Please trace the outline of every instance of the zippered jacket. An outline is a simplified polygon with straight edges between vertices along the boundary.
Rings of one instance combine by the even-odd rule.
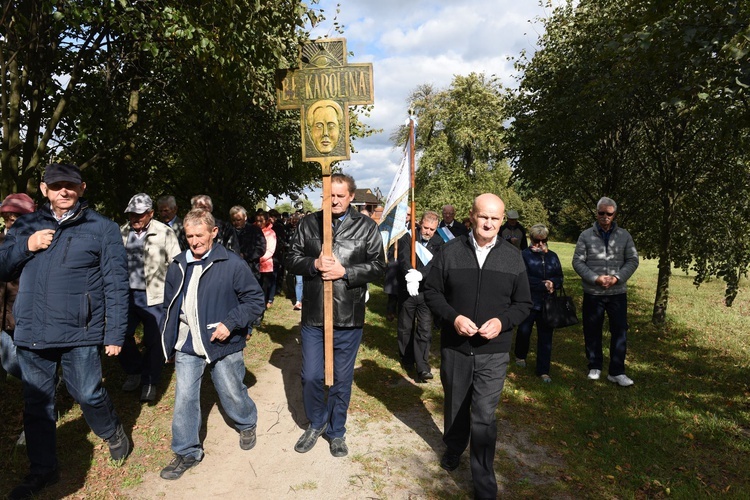
[[[607,246],[599,230],[599,225],[595,222],[593,226],[583,231],[578,238],[572,262],[573,268],[582,279],[582,286],[584,293],[596,295],[615,295],[627,293],[627,281],[639,266],[639,257],[632,238],[629,232],[621,228],[614,222]],[[594,282],[599,275],[609,275],[618,277],[617,283],[606,290]]]
[[[263,292],[247,263],[239,255],[229,251],[219,243],[214,243],[202,267],[197,293],[197,314],[201,332],[191,332],[193,342],[201,342],[207,355],[205,360],[209,363],[245,348],[249,325],[263,313],[265,304]],[[187,284],[185,280],[187,268],[186,250],[175,257],[167,270],[164,295],[165,313],[161,326],[163,351],[166,359],[173,358],[179,333],[182,290]],[[227,339],[221,342],[210,340],[218,323],[223,323],[231,333]]]
[[[181,252],[178,240],[174,232],[170,227],[153,218],[149,224],[145,237],[144,254],[143,262],[146,286],[147,306],[161,305],[164,300],[164,284],[167,267],[174,257]],[[126,244],[130,231],[130,225],[126,223],[120,227],[123,243]]]
[[[541,310],[545,297],[549,294],[543,282],[547,280],[551,281],[554,285],[555,290],[559,289],[563,283],[563,273],[560,261],[556,253],[552,251],[544,252],[533,252],[531,248],[527,247],[521,253],[526,265],[534,310]]]
[[[497,238],[495,246],[490,250],[480,270],[474,247],[465,234],[446,243],[432,261],[432,267],[426,279],[424,295],[428,307],[441,319],[441,348],[451,348],[467,354],[510,352],[514,327],[522,322],[529,315],[532,305],[526,266],[517,248],[501,238]],[[479,327],[492,318],[498,318],[502,325],[500,334],[489,341],[479,335],[468,337],[459,335],[455,330],[454,321],[460,315],[468,317]]]
[[[81,198],[74,214],[58,225],[47,202],[34,213],[21,216],[12,226],[0,250],[0,280],[9,281],[19,277],[19,289],[13,309],[16,325],[14,339],[18,346],[34,349],[60,348],[93,345],[123,345],[127,323],[128,307],[128,278],[126,253],[117,224],[89,208],[85,199]],[[28,238],[41,229],[56,230],[49,248],[33,253],[28,250]]]
[[[337,257],[347,273],[347,277],[333,281],[333,312],[334,326],[344,328],[356,328],[364,326],[365,314],[365,297],[368,283],[383,275],[385,268],[383,244],[377,225],[373,220],[350,207],[347,215],[333,235],[333,254]],[[323,304],[324,300],[323,281],[314,266],[314,262],[322,252],[322,236],[323,212],[319,211],[301,220],[290,244],[285,263],[288,272],[303,276],[302,324],[308,326],[323,326],[324,322]]]

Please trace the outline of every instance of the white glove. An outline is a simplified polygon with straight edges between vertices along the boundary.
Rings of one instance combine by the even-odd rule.
[[[418,295],[419,293],[419,282],[417,281],[410,281],[412,282],[407,282],[406,287],[407,285],[407,290],[410,296],[414,297]]]
[[[405,274],[405,279],[407,283],[415,282],[416,283],[420,282],[423,278],[421,273],[415,269],[409,269],[406,275]]]

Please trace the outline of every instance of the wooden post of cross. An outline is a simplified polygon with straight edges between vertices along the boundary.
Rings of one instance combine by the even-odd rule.
[[[277,74],[277,108],[282,109],[301,109],[302,160],[320,163],[322,167],[323,185],[323,255],[332,257],[331,172],[332,162],[350,159],[348,106],[374,104],[372,63],[347,64],[346,40],[342,38],[322,39],[301,45],[298,69],[279,70]],[[324,281],[324,334],[325,356],[325,385],[333,385],[333,282]]]

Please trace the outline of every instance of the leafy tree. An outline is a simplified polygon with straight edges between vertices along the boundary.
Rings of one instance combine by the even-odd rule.
[[[40,0],[4,0],[1,26],[3,42],[0,52],[2,72],[2,137],[0,187],[2,194],[18,190],[34,192],[42,166],[53,156],[73,161],[87,169],[86,176],[92,191],[112,195],[102,199],[103,210],[116,214],[134,191],[175,194],[182,203],[195,192],[211,192],[222,211],[238,201],[243,203],[304,186],[319,175],[317,166],[300,164],[298,118],[292,113],[278,113],[274,108],[274,69],[295,64],[299,44],[308,39],[303,27],[306,20],[314,25],[322,19],[321,13],[299,1],[259,2],[248,0],[177,2],[173,0],[121,1],[104,3],[82,0],[51,3]]]
[[[619,221],[632,232],[642,256],[659,259],[659,275],[652,319],[657,323],[665,321],[672,265],[698,269],[697,284],[711,276],[720,276],[727,281],[727,305],[735,298],[738,278],[747,272],[747,235],[735,247],[707,238],[705,214],[711,211],[733,224],[747,215],[748,181],[748,147],[745,73],[735,50],[739,34],[747,30],[748,12],[747,3],[715,1],[682,0],[677,2],[590,0],[559,7],[545,23],[545,32],[531,61],[522,57],[517,64],[524,74],[510,107],[514,119],[509,140],[516,176],[553,204],[570,215],[583,208],[592,211],[599,196],[606,195],[619,201]]]
[[[532,198],[522,199],[509,185],[511,173],[505,157],[505,139],[502,121],[507,116],[502,88],[496,78],[489,78],[482,74],[473,73],[467,76],[456,76],[448,89],[440,91],[428,84],[417,86],[409,100],[410,106],[418,116],[417,136],[418,166],[415,182],[416,199],[418,212],[428,209],[439,211],[444,204],[455,205],[458,220],[468,216],[474,197],[485,192],[495,192],[506,202],[506,209],[518,209],[525,224],[547,223],[547,216],[540,203]],[[391,136],[396,143],[405,144],[409,128],[402,127]]]

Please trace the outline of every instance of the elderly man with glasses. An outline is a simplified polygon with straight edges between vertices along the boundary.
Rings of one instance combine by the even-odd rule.
[[[611,336],[610,345],[610,359],[608,380],[623,387],[631,386],[635,383],[625,373],[625,360],[627,348],[627,281],[639,266],[639,257],[632,238],[628,231],[618,226],[614,219],[616,215],[617,205],[615,201],[604,196],[597,204],[597,218],[592,227],[583,231],[578,239],[572,263],[575,271],[582,279],[584,295],[582,311],[585,346],[589,372],[588,379],[599,380],[603,364],[602,343],[604,314],[608,316]]]

